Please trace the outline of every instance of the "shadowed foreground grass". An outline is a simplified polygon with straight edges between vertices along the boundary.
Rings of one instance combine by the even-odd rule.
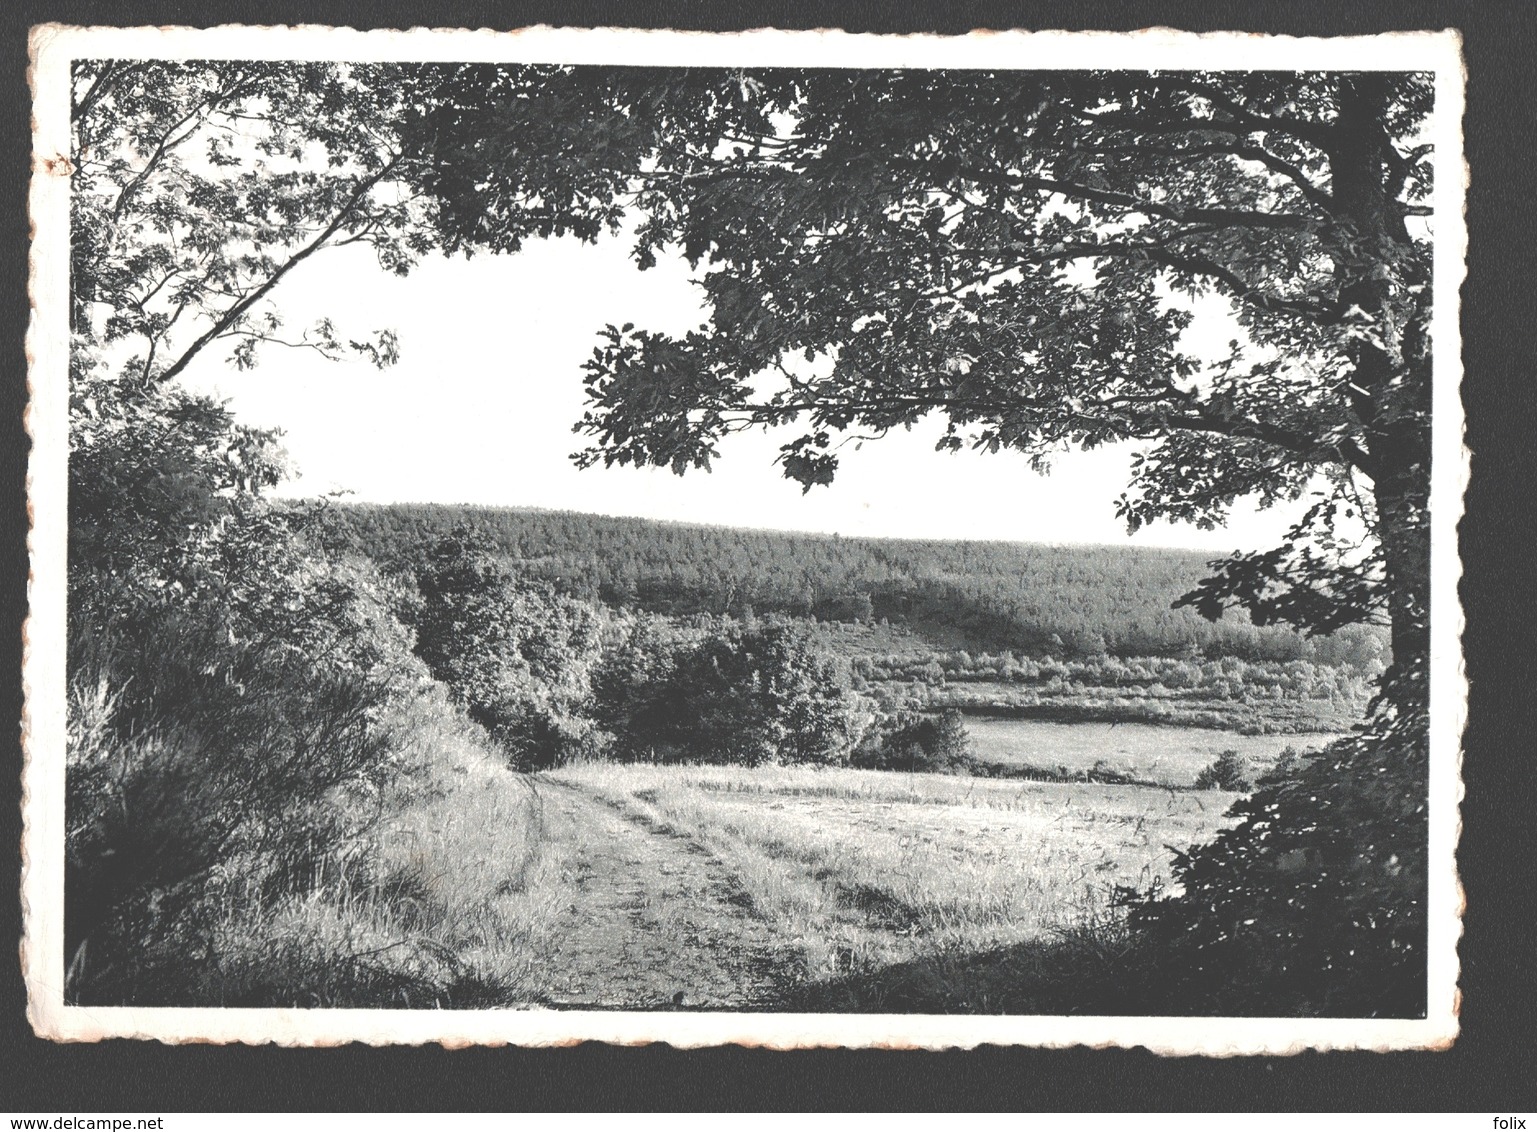
[[[1052,1014],[1138,1012],[1144,999],[1143,960],[1107,899],[1115,884],[1147,885],[1168,872],[1169,848],[1207,839],[1222,825],[1231,794],[1087,783],[1040,782],[818,768],[590,764],[530,777],[512,772],[488,749],[482,734],[439,698],[428,696],[393,707],[389,740],[407,770],[379,796],[334,799],[356,822],[355,833],[276,896],[234,875],[210,885],[198,938],[173,937],[143,950],[124,949],[115,971],[82,965],[83,1001],[228,1006],[466,1008],[588,1005],[597,1008]]]
[[[1101,913],[1040,938],[980,951],[935,949],[900,962],[804,984],[789,995],[781,1008],[791,1011],[865,1013],[1104,1015],[1160,1013],[1155,986],[1144,976],[1154,969],[1114,914]]]

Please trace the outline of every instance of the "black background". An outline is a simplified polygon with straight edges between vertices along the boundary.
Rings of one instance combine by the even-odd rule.
[[[26,1022],[20,969],[9,941],[0,950],[0,1112],[96,1111],[693,1109],[1056,1110],[1532,1111],[1537,1063],[1532,1027],[1537,927],[1533,913],[1534,630],[1528,565],[1536,543],[1532,474],[1537,442],[1531,288],[1537,28],[1530,2],[1374,3],[1358,0],[1228,3],[1110,2],[823,4],[692,2],[652,3],[112,3],[12,0],[0,15],[0,140],[6,159],[0,171],[0,358],[0,645],[4,651],[0,720],[20,719],[19,641],[25,602],[25,458],[26,192],[30,155],[25,33],[34,23],[207,26],[220,23],[513,28],[538,23],[711,29],[841,27],[850,31],[959,33],[981,27],[1134,29],[1147,26],[1325,35],[1455,26],[1463,31],[1468,72],[1470,275],[1463,297],[1464,393],[1474,476],[1461,529],[1470,702],[1459,862],[1468,899],[1462,955],[1463,1035],[1447,1053],[1305,1054],[1288,1058],[1160,1058],[1142,1051],[984,1049],[968,1052],[807,1051],[624,1049],[591,1044],[564,1050],[345,1047],[325,1050],[163,1045],[129,1040],[65,1046],[36,1040]],[[19,741],[11,731],[0,748],[0,843],[6,847],[0,893],[0,941],[19,940]]]

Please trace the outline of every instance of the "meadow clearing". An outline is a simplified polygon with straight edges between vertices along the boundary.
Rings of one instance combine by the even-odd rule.
[[[1054,721],[967,716],[965,726],[978,761],[1007,767],[1032,768],[1063,777],[1099,768],[1161,785],[1190,787],[1199,773],[1225,751],[1234,751],[1247,760],[1256,774],[1268,768],[1287,747],[1302,751],[1319,749],[1338,736],[1330,734],[1278,735],[1251,735],[1210,729],[1137,723],[1063,723]]]
[[[985,1011],[1092,1010],[1099,999],[1081,983],[1086,948],[1103,948],[1114,936],[1109,898],[1115,884],[1146,887],[1167,874],[1171,849],[1206,840],[1222,825],[1232,794],[1084,783],[1058,783],[820,768],[590,764],[538,775],[551,850],[567,863],[568,914],[550,935],[555,944],[538,997],[544,1005],[646,1008]],[[1069,962],[1079,985],[1068,989],[1055,980]]]

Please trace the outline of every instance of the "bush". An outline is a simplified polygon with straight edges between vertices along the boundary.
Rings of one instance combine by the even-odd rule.
[[[314,508],[270,505],[258,493],[281,477],[284,462],[270,434],[239,427],[222,406],[178,391],[96,378],[85,351],[76,350],[71,395],[70,530],[65,866],[66,996],[73,1002],[187,1002],[235,902],[272,907],[349,864],[349,847],[379,812],[367,802],[399,775],[400,761],[378,726],[385,705],[426,678],[380,579],[365,565],[326,561],[308,543]]]
[[[1221,790],[1233,792],[1247,792],[1254,787],[1249,775],[1249,761],[1235,750],[1228,749],[1220,753],[1216,760],[1200,771],[1195,780],[1195,788],[1201,790]]]
[[[401,618],[415,603],[366,565],[318,552],[314,540],[322,506],[271,504],[262,497],[287,471],[275,433],[241,426],[224,406],[138,372],[108,373],[88,335],[75,338],[70,386],[68,700],[65,763],[65,999],[71,1003],[165,1005],[448,1005],[503,993],[506,972],[532,961],[515,942],[532,923],[553,921],[553,907],[521,907],[510,889],[525,856],[462,840],[452,851],[417,852],[430,834],[456,820],[521,845],[537,839],[537,799],[519,789],[465,790],[462,765],[436,777],[421,761],[444,759],[444,732],[422,731],[413,745],[391,722],[391,712],[435,690]],[[439,904],[395,899],[405,879],[473,876]],[[531,671],[556,684],[539,640],[522,651]]]
[[[323,804],[343,836],[292,837],[283,870],[246,850],[219,862],[202,882],[174,895],[183,906],[174,913],[165,896],[93,935],[88,949],[77,954],[70,973],[71,997],[101,1003],[230,1007],[503,1006],[526,1001],[525,982],[552,949],[551,932],[568,900],[557,862],[544,853],[539,796],[493,756],[484,734],[434,685],[417,694],[393,698],[377,727],[403,772],[375,788],[341,787],[328,791]],[[100,750],[112,698],[81,690],[72,720],[77,739]]]
[[[863,698],[851,690],[849,675],[837,661],[819,652],[805,632],[787,623],[770,622],[750,629],[727,623],[692,641],[668,635],[652,623],[642,622],[621,647],[610,654],[595,677],[596,716],[601,724],[613,731],[619,757],[757,765],[772,762],[835,765],[845,762],[870,719]]]
[[[1263,779],[1258,789],[1230,809],[1239,824],[1176,858],[1172,874],[1178,895],[1140,894],[1128,901],[1130,922],[1159,956],[1161,982],[1172,1013],[1422,1017],[1426,1007],[1428,741],[1424,706],[1401,675],[1399,688],[1388,680],[1380,709],[1366,729]]]
[[[398,771],[373,720],[389,694],[384,684],[316,663],[296,648],[228,641],[219,626],[185,615],[154,619],[125,642],[95,640],[72,674],[72,699],[66,761],[66,946],[72,970],[69,989],[76,999],[145,1001],[155,988],[129,974],[146,971],[147,955],[173,954],[184,964],[202,952],[221,879],[236,874],[271,897],[307,882],[325,853],[357,831],[357,822],[332,799],[341,787],[379,788]]]
[[[69,494],[70,613],[105,625],[118,613],[133,608],[170,605],[215,588],[230,572],[224,550],[241,543],[225,525],[247,526],[252,516],[271,514],[255,504],[259,489],[275,485],[285,472],[285,460],[272,434],[238,425],[225,406],[174,387],[143,388],[140,383],[107,376],[77,341],[71,355]]]
[[[957,773],[971,769],[970,739],[959,711],[948,709],[937,714],[900,713],[891,724],[861,745],[852,758],[853,765],[866,769],[916,772]]]
[[[607,738],[589,719],[560,711],[546,703],[524,698],[497,707],[494,712],[481,714],[495,716],[495,724],[489,728],[491,738],[504,754],[513,769],[528,772],[544,770],[602,757],[607,748]]]
[[[416,651],[433,673],[505,751],[511,764],[518,769],[543,769],[596,750],[590,725],[581,718],[590,698],[592,670],[599,651],[601,616],[595,607],[514,579],[492,555],[490,544],[469,528],[460,528],[436,542],[416,578],[421,600],[416,615]]]
[[[603,653],[593,670],[591,713],[596,725],[612,734],[612,751],[621,758],[636,759],[650,757],[646,746],[664,733],[669,725],[669,690],[674,680],[679,659],[689,646],[684,636],[659,617],[641,613]]]

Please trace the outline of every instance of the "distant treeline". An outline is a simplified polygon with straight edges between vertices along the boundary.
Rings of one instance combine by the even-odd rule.
[[[437,504],[339,504],[333,508],[329,550],[365,554],[387,569],[416,570],[433,542],[467,521],[523,576],[549,582],[570,595],[663,614],[784,614],[833,621],[891,621],[977,647],[1015,650],[1036,656],[1235,657],[1256,661],[1300,660],[1375,669],[1385,648],[1385,635],[1373,629],[1352,630],[1309,642],[1287,627],[1255,627],[1240,613],[1214,623],[1170,604],[1206,576],[1208,555],[1200,552],[1105,546],[1057,546],[1002,542],[875,539],[692,525],[581,513]]]

